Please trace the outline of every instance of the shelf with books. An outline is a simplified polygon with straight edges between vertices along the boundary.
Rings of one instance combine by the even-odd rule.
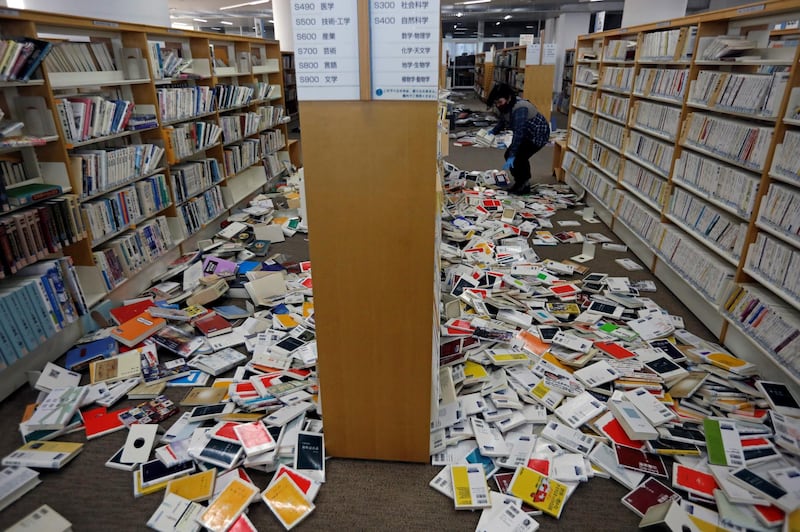
[[[687,234],[692,237],[698,242],[710,250],[716,253],[725,260],[734,266],[738,266],[740,259],[728,250],[715,245],[705,234],[690,226],[679,217],[668,211],[664,214],[665,218],[683,230]]]
[[[690,66],[691,62],[687,60],[688,61],[663,60],[655,59],[641,58],[636,60],[636,64],[641,65],[673,66],[676,67],[686,67]]]
[[[694,143],[688,140],[685,140],[680,143],[680,147],[686,149],[708,156],[726,164],[735,166],[754,173],[760,173],[761,169],[753,167],[756,165],[747,164],[743,162],[732,159],[725,154],[716,152],[703,146]]]
[[[625,89],[627,88],[605,85],[600,85],[597,87],[600,91],[623,95],[630,96],[631,92],[630,89]]]
[[[786,274],[791,275],[796,272],[796,268],[791,269],[787,263],[782,263],[778,267],[783,266],[783,279],[777,280],[752,263],[758,261],[755,257],[758,252],[757,244],[760,242],[758,239],[756,243],[752,244],[748,253],[748,259],[747,264],[743,269],[744,273],[756,281],[762,286],[768,289],[784,302],[793,307],[796,311],[800,310],[800,297],[797,293],[797,278],[789,279],[785,278]],[[765,267],[775,267],[769,262],[771,257],[761,259],[763,262],[767,263]],[[759,237],[765,237],[761,233]],[[795,283],[792,285],[788,284],[791,282]]]
[[[631,93],[631,97],[637,98],[675,105],[679,106],[683,105],[683,100],[671,97],[649,94],[640,93],[635,91]]]
[[[620,181],[620,185],[626,190],[648,206],[656,212],[660,212],[662,207],[652,198],[644,193],[644,192],[632,184],[624,180]]]
[[[137,134],[158,129],[156,125],[155,127],[137,130],[128,130],[113,134],[100,137],[91,138],[83,141],[69,143],[65,146],[69,150],[113,140],[128,137]]]
[[[592,89],[597,89],[598,87],[597,85],[593,85],[588,83],[578,82],[576,82],[578,81],[574,82],[575,86],[580,87]]]
[[[213,116],[217,114],[216,110],[189,116],[175,119],[162,122],[162,126],[166,126],[178,124],[185,122],[196,120]]]
[[[125,79],[102,81],[95,81],[90,77],[86,77],[85,79],[71,83],[67,83],[51,84],[51,89],[55,91],[75,89],[84,89],[88,87],[107,87],[133,85],[151,84],[150,78],[132,79]],[[74,79],[81,79],[79,75]]]
[[[735,117],[761,121],[775,124],[779,118],[773,116],[766,116],[744,112],[740,112],[733,109],[727,108],[719,105],[711,107],[695,101],[687,101],[686,103],[687,107],[707,111],[711,111]]]
[[[616,146],[605,140],[600,138],[594,138],[594,142],[595,142],[613,151],[618,154],[622,155],[622,150],[621,146]]]
[[[787,59],[758,59],[756,60],[731,61],[719,60],[721,61],[708,60],[695,60],[693,64],[703,66],[728,66],[732,67],[741,66],[790,66],[793,64],[793,60]]]
[[[596,115],[605,119],[612,121],[621,125],[626,125],[626,121],[615,116],[613,116],[609,114],[603,113],[598,110],[599,111],[594,111]]]
[[[631,161],[657,175],[665,179],[668,179],[668,173],[656,166],[651,162],[644,159],[632,153],[626,152],[622,153],[626,159]]]
[[[737,207],[724,202],[709,194],[709,192],[701,189],[693,184],[674,175],[671,181],[673,185],[686,190],[697,196],[701,197],[706,202],[726,212],[736,216],[746,221],[749,220],[750,214],[749,212],[743,212]]]
[[[648,127],[638,124],[629,124],[629,128],[637,131],[657,138],[663,140],[670,142],[674,142],[675,136],[660,130],[652,129]]]
[[[784,228],[761,217],[756,221],[756,227],[789,244],[797,248],[800,248],[800,235],[790,233]]]
[[[773,363],[776,369],[770,369],[760,365],[759,369],[762,376],[775,380],[781,380],[787,377],[791,378],[796,385],[800,386],[800,368],[794,358],[785,358],[774,352],[762,338],[754,336],[736,317],[726,312],[721,312],[729,327],[725,336],[724,344],[735,353],[757,351],[760,355]]]
[[[80,197],[81,202],[92,200],[125,187],[152,176],[165,172],[166,167],[159,167],[143,175],[133,176],[108,188],[87,196]]]

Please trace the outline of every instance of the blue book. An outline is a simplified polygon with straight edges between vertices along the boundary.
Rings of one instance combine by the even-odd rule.
[[[77,346],[66,353],[65,367],[71,371],[79,372],[88,368],[89,364],[94,361],[110,358],[117,355],[119,351],[118,345],[115,339],[110,337],[98,340]]]
[[[64,318],[54,292],[53,291],[46,274],[45,275],[37,276],[41,288],[49,304],[49,308],[52,313],[52,319],[55,321],[57,328],[62,329],[64,325]]]
[[[5,328],[8,337],[15,351],[17,358],[21,358],[29,352],[20,330],[7,305],[5,298],[0,294],[0,314],[7,316],[12,316],[12,318],[0,321]]]
[[[168,381],[167,382],[167,386],[203,386],[210,376],[199,369],[194,369],[188,374],[182,377]]]
[[[37,281],[32,279],[22,281],[22,285],[29,301],[34,312],[34,316],[38,322],[44,336],[48,338],[57,332],[56,328],[49,313],[45,295],[40,295]]]
[[[31,298],[26,286],[22,284],[18,284],[12,289],[16,292],[18,301],[20,301],[23,306],[23,310],[34,333],[38,345],[44,342],[48,337],[46,334],[38,313],[34,307],[34,302]]]
[[[26,313],[22,311],[22,302],[19,300],[14,291],[7,290],[0,293],[0,297],[2,297],[6,306],[6,315],[10,317],[9,321],[15,324],[17,330],[17,334],[21,335],[23,341],[27,352],[33,351],[39,344],[36,340],[35,335],[30,324]]]
[[[0,320],[0,355],[2,363],[7,367],[14,363],[19,357],[16,347],[8,336],[8,333],[4,324],[5,320]]]
[[[261,267],[261,263],[257,261],[242,261],[239,265],[237,272],[238,275],[242,275],[250,271],[257,270]]]

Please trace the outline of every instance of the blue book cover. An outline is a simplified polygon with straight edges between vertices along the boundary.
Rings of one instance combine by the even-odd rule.
[[[1,320],[6,329],[7,335],[16,351],[17,358],[21,358],[29,352],[21,332],[7,305],[6,297],[0,295],[0,314],[13,317],[11,319]]]
[[[118,354],[118,345],[115,339],[110,337],[98,340],[77,346],[66,353],[65,367],[71,371],[81,371],[88,368],[90,362],[110,358]]]
[[[13,291],[7,291],[0,294],[6,305],[6,315],[12,317],[9,321],[15,323],[18,332],[21,336],[27,351],[31,353],[38,345],[31,325],[29,324],[27,315],[22,309],[22,302],[18,299],[17,294]]]

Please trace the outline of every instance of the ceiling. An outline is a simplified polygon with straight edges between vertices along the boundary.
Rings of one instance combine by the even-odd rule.
[[[518,24],[535,24],[548,18],[553,18],[564,12],[594,12],[599,11],[622,12],[625,0],[495,0],[485,3],[464,5],[462,0],[441,0],[442,20],[445,28],[454,22],[467,23],[476,23],[483,20],[485,24],[498,22],[505,23],[504,17],[511,14],[511,22]],[[262,19],[267,30],[267,38],[272,36],[272,3],[268,2],[255,5],[247,5],[232,9],[220,10],[220,7],[240,3],[244,0],[168,0],[172,22],[192,25],[196,28],[205,30],[249,33],[253,31],[254,19]],[[689,0],[687,12],[697,12],[708,8],[709,0]],[[192,19],[200,19],[208,22],[197,21]],[[222,24],[223,20],[231,24]]]

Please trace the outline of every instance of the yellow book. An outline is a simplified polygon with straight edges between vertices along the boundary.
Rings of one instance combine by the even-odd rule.
[[[536,508],[554,517],[559,518],[568,496],[568,487],[562,483],[549,478],[525,466],[518,468],[509,486],[509,493],[521,499]]]
[[[561,369],[571,374],[574,372],[574,369],[564,364],[558,359],[548,351],[542,357],[542,359],[547,361],[555,365]]]
[[[274,317],[282,326],[288,329],[296,327],[299,323],[289,314],[275,314]]]
[[[488,373],[483,366],[473,361],[467,360],[464,367],[465,383],[470,383],[479,382],[488,379]]]
[[[21,466],[34,468],[59,469],[79,454],[83,448],[83,443],[56,441],[41,441],[35,440],[27,443],[3,458],[2,466]]]
[[[217,387],[224,388],[227,390],[229,389],[229,385],[234,382],[232,378],[217,378],[211,385],[211,387]],[[226,402],[230,399],[229,393],[226,392],[221,401],[222,402]]]
[[[258,492],[257,488],[251,484],[240,479],[234,479],[210,504],[198,520],[201,525],[215,532],[227,530],[244,511]]]
[[[307,499],[302,491],[289,475],[282,475],[262,493],[262,499],[265,503],[284,526],[288,530],[300,522],[315,509],[315,505]]]
[[[310,317],[313,312],[313,302],[307,301],[305,301],[302,306],[302,314],[304,318],[306,318]]]
[[[133,473],[134,495],[137,498],[164,490],[169,482],[168,480],[146,487],[142,487],[141,478],[141,471],[137,468]]]
[[[486,508],[491,506],[491,500],[484,470],[482,465],[478,464],[455,464],[451,466],[451,476],[453,488],[454,504],[456,509],[471,509]]]
[[[750,363],[726,353],[718,352],[708,354],[705,358],[707,361],[716,366],[729,371],[741,370],[743,368],[751,364]]]
[[[191,501],[200,502],[210,499],[213,495],[216,476],[216,469],[210,469],[205,471],[169,481],[166,487],[166,492],[175,494]]]

